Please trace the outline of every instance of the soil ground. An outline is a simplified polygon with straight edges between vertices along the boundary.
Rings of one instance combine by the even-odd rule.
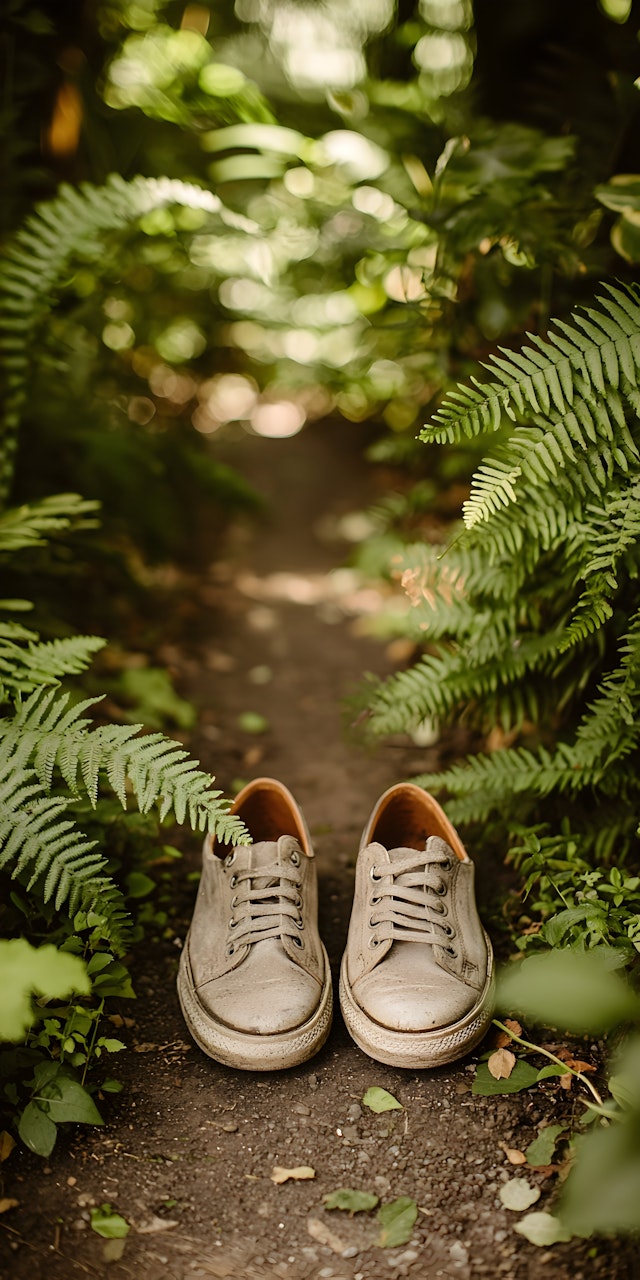
[[[517,1095],[483,1099],[470,1093],[475,1058],[442,1070],[415,1073],[382,1066],[364,1056],[348,1038],[337,1010],[330,1038],[320,1054],[300,1069],[257,1076],[231,1071],[209,1060],[189,1040],[174,991],[179,947],[188,927],[199,860],[197,840],[189,838],[175,893],[174,936],[149,941],[133,960],[138,1002],[121,1002],[121,1012],[135,1022],[124,1034],[131,1048],[109,1067],[124,1083],[124,1093],[104,1104],[104,1128],[79,1128],[60,1140],[48,1165],[18,1149],[4,1167],[4,1194],[21,1202],[0,1219],[0,1273],[5,1280],[80,1280],[81,1276],[178,1280],[205,1277],[233,1280],[441,1280],[499,1277],[506,1280],[630,1279],[640,1273],[639,1250],[618,1241],[575,1241],[545,1250],[532,1246],[513,1230],[519,1215],[504,1208],[497,1194],[503,1182],[523,1172],[509,1163],[503,1148],[525,1149],[542,1122],[582,1114],[582,1102],[552,1082]],[[389,742],[370,755],[344,739],[340,703],[367,670],[383,674],[393,668],[388,649],[362,634],[360,618],[379,601],[341,569],[349,545],[339,537],[341,519],[377,497],[388,481],[363,468],[361,429],[331,424],[309,429],[291,441],[246,440],[241,453],[244,473],[266,494],[271,513],[265,523],[233,529],[224,547],[210,547],[178,640],[165,654],[181,674],[182,690],[200,709],[199,727],[190,744],[226,791],[240,778],[271,774],[289,785],[305,811],[319,858],[322,933],[336,974],[347,932],[355,856],[362,826],[376,798],[388,785],[434,764],[436,757],[405,740]],[[408,1195],[420,1208],[411,1240],[398,1248],[379,1248],[376,1217],[326,1211],[322,1196],[343,1186],[372,1191],[385,1203]],[[90,1207],[107,1202],[124,1215],[132,1228],[125,1242],[101,1240],[89,1227]],[[360,1104],[367,1087],[387,1088],[404,1108],[377,1116]],[[481,902],[489,907],[498,871],[478,849],[471,850],[478,867]],[[270,1175],[274,1166],[312,1165],[315,1180],[274,1185]],[[527,1180],[542,1191],[536,1210],[551,1204],[558,1179],[525,1167]],[[237,722],[247,710],[266,717],[268,730],[251,737]]]

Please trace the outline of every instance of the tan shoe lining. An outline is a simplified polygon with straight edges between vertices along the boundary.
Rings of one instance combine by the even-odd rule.
[[[251,835],[253,843],[259,843],[265,841],[277,841],[280,836],[289,835],[296,838],[305,852],[310,853],[307,836],[303,825],[298,819],[287,791],[269,780],[258,779],[253,789],[253,784],[249,784],[244,794],[239,796],[232,810],[242,819]],[[231,847],[217,842],[213,851],[220,856],[224,856],[231,851]]]
[[[455,830],[438,804],[426,793],[411,784],[398,786],[383,802],[371,829],[370,842],[380,842],[387,849],[402,847],[424,849],[427,838],[434,835],[446,841],[461,860],[466,860],[467,856],[463,845]]]

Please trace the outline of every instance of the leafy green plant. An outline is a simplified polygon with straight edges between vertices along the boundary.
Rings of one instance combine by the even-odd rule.
[[[486,732],[497,723],[513,745],[475,755],[443,772],[419,779],[428,789],[448,790],[453,821],[495,821],[528,830],[540,820],[542,799],[548,824],[557,816],[556,848],[576,850],[580,858],[622,861],[636,846],[638,721],[640,640],[635,584],[640,568],[640,458],[637,423],[640,404],[640,296],[635,286],[609,286],[598,300],[518,352],[501,352],[487,366],[494,378],[450,394],[423,435],[425,439],[451,442],[512,425],[510,435],[477,470],[464,511],[464,527],[443,551],[423,545],[407,552],[402,563],[430,652],[412,667],[374,689],[369,698],[370,725],[376,733],[408,730],[427,716],[445,725],[462,715],[470,726]]]
[[[527,1017],[532,1021],[583,1034],[613,1033],[619,1040],[608,1082],[611,1098],[603,1103],[593,1087],[582,1124],[588,1127],[572,1139],[573,1157],[570,1171],[559,1197],[555,1214],[531,1215],[521,1220],[516,1229],[538,1246],[579,1235],[637,1232],[640,1222],[640,1092],[638,1086],[640,1004],[637,993],[615,970],[621,958],[609,948],[602,947],[584,955],[564,950],[532,957],[504,972],[497,990],[500,1007]],[[531,1164],[547,1153],[547,1149],[526,1152]],[[554,1126],[551,1151],[563,1131]],[[536,1047],[509,1032],[513,1039],[531,1050]]]

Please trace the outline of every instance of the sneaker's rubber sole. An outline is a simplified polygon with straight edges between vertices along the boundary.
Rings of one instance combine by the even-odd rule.
[[[343,957],[340,976],[340,1006],[347,1030],[360,1049],[373,1059],[389,1066],[413,1069],[425,1069],[439,1067],[463,1057],[481,1042],[492,1020],[495,1001],[495,981],[493,973],[493,955],[491,946],[487,938],[488,970],[485,986],[477,1002],[464,1018],[449,1026],[422,1032],[407,1032],[390,1029],[370,1018],[355,1000],[347,978],[346,953]]]
[[[238,1032],[213,1018],[200,1002],[196,991],[188,955],[188,946],[185,942],[181,955],[177,984],[178,995],[184,1019],[193,1039],[206,1054],[221,1064],[240,1070],[267,1071],[290,1068],[304,1063],[318,1052],[328,1037],[332,1022],[333,1000],[331,977],[327,954],[323,946],[325,973],[320,1002],[313,1016],[303,1024],[285,1033],[265,1035]]]

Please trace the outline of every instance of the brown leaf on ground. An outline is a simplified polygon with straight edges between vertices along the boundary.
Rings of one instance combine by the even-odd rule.
[[[559,1081],[561,1088],[567,1091],[571,1090],[573,1078],[574,1078],[570,1072],[567,1073],[559,1077]]]
[[[526,1163],[526,1155],[518,1149],[510,1148],[503,1142],[499,1142],[499,1147],[504,1153],[508,1161],[513,1165],[521,1165]]]
[[[151,1217],[135,1225],[136,1233],[141,1235],[160,1233],[170,1231],[178,1226],[178,1221],[166,1218],[162,1218],[156,1215],[152,1215]]]
[[[271,1174],[271,1180],[277,1184],[281,1184],[289,1180],[309,1180],[315,1178],[315,1170],[309,1166],[299,1166],[289,1169],[275,1166]]]
[[[495,1039],[495,1044],[497,1048],[503,1048],[507,1046],[511,1043],[511,1038],[506,1031],[498,1030]],[[519,1036],[522,1034],[522,1027],[515,1019],[505,1019],[504,1024],[514,1035]]]
[[[16,1199],[4,1197],[0,1199],[0,1214],[4,1213],[13,1208],[18,1206],[20,1202]]]
[[[544,1166],[535,1166],[535,1173],[545,1179],[546,1179],[556,1174],[560,1171],[561,1166],[557,1164],[551,1164]]]
[[[498,1048],[490,1057],[487,1064],[490,1074],[497,1080],[509,1078],[516,1064],[516,1058],[514,1054],[505,1048]]]
[[[334,1232],[331,1227],[320,1219],[311,1217],[307,1221],[307,1230],[309,1235],[319,1243],[328,1247],[337,1254],[342,1254],[344,1250],[348,1247],[348,1242]]]
[[[9,1156],[16,1145],[15,1140],[10,1133],[4,1130],[0,1134],[0,1163],[4,1162]]]
[[[110,1015],[107,1015],[107,1020],[116,1028],[131,1028],[135,1026],[135,1020],[132,1018],[123,1016],[119,1014],[114,1014]]]
[[[592,1064],[574,1057],[571,1050],[562,1045],[557,1051],[556,1056],[560,1058],[571,1070],[583,1073],[596,1072],[596,1067]]]

